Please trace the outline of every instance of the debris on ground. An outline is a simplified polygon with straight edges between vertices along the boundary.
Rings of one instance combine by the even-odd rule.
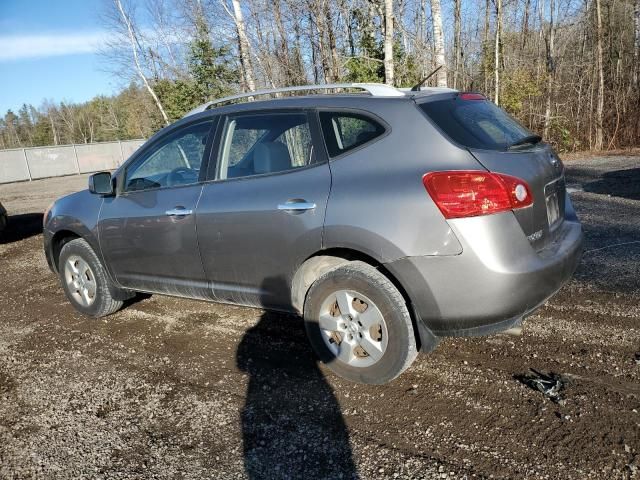
[[[405,392],[411,394],[417,394],[418,392],[418,386],[417,384],[413,384],[410,388],[406,389]]]
[[[514,378],[523,384],[535,390],[539,391],[548,398],[557,403],[561,402],[563,399],[562,392],[569,381],[561,375],[552,372],[544,373],[534,369],[530,369],[529,373],[525,374],[517,375]]]

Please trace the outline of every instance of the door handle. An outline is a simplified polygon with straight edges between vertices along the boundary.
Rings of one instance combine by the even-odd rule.
[[[291,211],[303,211],[312,210],[316,208],[316,204],[311,202],[307,202],[303,200],[297,200],[293,201],[289,201],[285,203],[277,205],[278,210]]]
[[[169,210],[168,210],[164,213],[168,216],[187,216],[192,214],[193,212],[192,210],[188,210],[182,207],[176,207],[176,208]]]

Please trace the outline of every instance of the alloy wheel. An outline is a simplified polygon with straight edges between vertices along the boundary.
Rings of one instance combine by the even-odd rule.
[[[94,303],[96,296],[97,288],[95,276],[88,263],[80,257],[76,255],[72,255],[67,260],[65,264],[64,271],[67,287],[75,300],[82,306],[87,307]]]

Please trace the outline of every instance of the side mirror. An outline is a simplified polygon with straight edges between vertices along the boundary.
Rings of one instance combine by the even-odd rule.
[[[89,177],[89,191],[94,194],[105,195],[112,195],[115,193],[111,173],[107,172],[100,172],[94,174]]]

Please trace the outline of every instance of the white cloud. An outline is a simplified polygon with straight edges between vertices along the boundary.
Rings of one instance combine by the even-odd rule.
[[[96,52],[99,48],[104,47],[108,36],[103,32],[83,32],[78,33],[33,34],[29,35],[0,35],[0,62],[25,59],[88,53]]]

